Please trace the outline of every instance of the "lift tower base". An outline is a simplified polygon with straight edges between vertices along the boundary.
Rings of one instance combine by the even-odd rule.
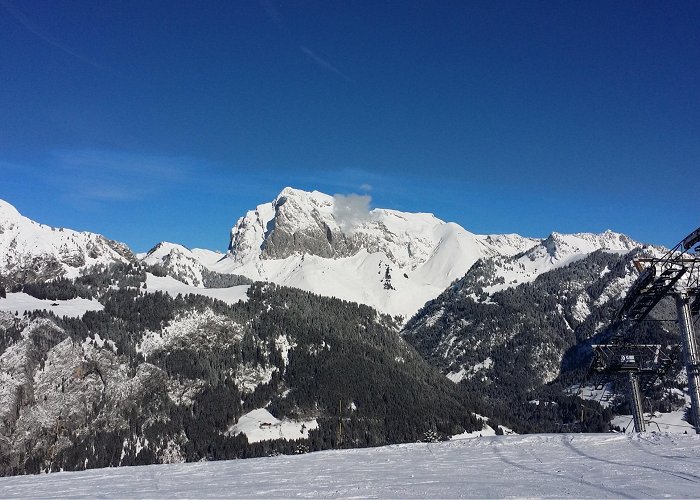
[[[642,403],[642,397],[639,385],[638,377],[636,373],[631,371],[629,374],[630,391],[632,396],[632,407],[635,432],[646,432]]]
[[[680,292],[675,295],[680,336],[681,334],[684,362],[686,367],[688,382],[688,389],[691,401],[691,413],[696,432],[700,435],[700,367],[698,355],[698,349],[689,304],[689,298],[686,293]]]

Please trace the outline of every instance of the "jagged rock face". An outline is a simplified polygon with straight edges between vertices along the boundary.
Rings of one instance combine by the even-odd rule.
[[[354,255],[360,248],[357,239],[343,232],[333,214],[334,202],[333,197],[317,192],[309,193],[286,187],[275,200],[269,204],[259,206],[238,221],[232,230],[229,254],[238,261],[245,261],[256,255],[264,259],[282,259],[298,253],[303,253],[328,258],[339,258]]]
[[[305,254],[334,259],[353,256],[363,249],[370,253],[382,253],[395,264],[412,270],[425,263],[437,251],[440,244],[452,239],[467,239],[478,251],[487,254],[502,254],[511,255],[526,250],[540,241],[513,235],[475,236],[457,225],[443,222],[431,214],[419,213],[406,213],[385,209],[376,209],[356,214],[350,220],[338,209],[337,200],[333,197],[316,191],[308,192],[286,187],[275,200],[269,204],[260,205],[240,219],[232,229],[229,250],[230,258],[240,262],[246,262],[256,258],[269,259],[283,259],[296,254]]]
[[[79,437],[106,429],[112,432],[130,428],[126,416],[130,408],[138,407],[153,394],[163,393],[166,389],[164,372],[155,366],[143,363],[134,371],[108,347],[103,349],[91,341],[77,342],[49,319],[39,318],[31,320],[0,312],[0,329],[5,345],[0,346],[4,352],[0,356],[0,454],[3,474],[15,470],[23,470],[27,461],[45,462],[48,457],[58,455],[72,448]]]
[[[332,216],[333,204],[332,199],[319,196],[299,196],[292,192],[279,196],[274,203],[275,216],[267,225],[267,236],[263,243],[262,250],[262,258],[275,259],[285,258],[295,253],[306,253],[327,258],[338,258],[353,255],[359,250],[359,244],[344,234]]]
[[[37,223],[19,214],[13,206],[0,199],[0,278],[6,286],[31,281],[44,281],[63,276],[74,277],[87,267],[98,264],[107,264],[113,262],[132,262],[136,259],[126,245],[108,239],[100,235],[86,232],[78,232],[68,229],[54,228]]]

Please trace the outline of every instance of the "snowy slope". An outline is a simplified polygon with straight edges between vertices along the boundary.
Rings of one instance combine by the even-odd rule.
[[[669,497],[676,498],[697,497],[700,478],[700,438],[696,436],[597,434],[500,436],[442,443],[396,445],[378,448],[320,452],[303,455],[229,461],[103,469],[35,476],[19,476],[0,479],[0,496],[4,498],[29,497],[55,498],[74,497],[143,498],[261,497],[268,498],[316,497],[327,498],[367,497],[390,498],[502,498],[506,497],[591,498]]]
[[[247,293],[249,285],[245,285],[223,288],[202,288],[186,284],[171,277],[160,277],[147,273],[146,287],[145,292],[153,292],[157,291],[164,292],[174,297],[180,294],[184,295],[191,294],[200,295],[220,300],[228,304],[233,304],[242,301],[244,302],[248,300]]]
[[[125,245],[107,239],[97,234],[47,226],[33,221],[23,216],[9,203],[0,199],[0,274],[8,277],[10,282],[49,279],[59,276],[71,278],[77,276],[82,269],[93,265],[134,261],[134,256]]]
[[[197,248],[193,248],[191,251],[192,255],[202,264],[207,268],[213,265],[220,260],[225,258],[226,254],[219,252],[206,249]]]
[[[231,427],[228,433],[232,435],[244,434],[249,443],[258,442],[266,440],[285,439],[292,440],[308,438],[310,431],[319,427],[316,419],[304,420],[277,419],[264,408],[260,408],[247,413],[241,416],[236,424]]]
[[[88,311],[98,311],[103,309],[103,305],[96,300],[92,299],[76,298],[68,300],[45,300],[39,299],[25,293],[8,293],[6,298],[0,297],[0,311],[15,313],[22,315],[25,311],[45,310],[50,311],[59,317],[67,316],[72,317],[81,317]]]

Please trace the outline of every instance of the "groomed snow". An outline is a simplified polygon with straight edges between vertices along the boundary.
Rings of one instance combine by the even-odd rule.
[[[247,292],[250,285],[243,285],[225,288],[202,288],[188,285],[173,278],[168,276],[164,277],[159,277],[147,272],[147,279],[146,283],[147,287],[144,291],[149,292],[162,291],[174,297],[178,295],[195,294],[217,299],[231,305],[240,301],[245,302],[248,300]]]
[[[64,498],[69,497],[148,498],[256,497],[273,498],[311,497],[334,498],[489,498],[522,497],[576,498],[697,497],[700,483],[700,436],[598,434],[494,436],[460,441],[397,445],[378,448],[320,452],[302,455],[216,462],[116,468],[33,476],[0,478],[0,498],[20,497]]]
[[[6,311],[12,313],[18,312],[20,316],[26,311],[44,310],[51,311],[59,317],[67,316],[70,317],[82,317],[88,311],[98,311],[103,309],[103,305],[97,301],[82,298],[78,298],[67,300],[42,300],[22,292],[23,293],[7,293],[7,298],[0,298],[0,311]]]

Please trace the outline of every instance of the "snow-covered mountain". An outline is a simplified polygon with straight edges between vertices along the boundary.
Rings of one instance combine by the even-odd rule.
[[[151,249],[148,253],[137,255],[146,265],[160,265],[172,276],[186,284],[198,287],[204,287],[208,268],[207,264],[211,266],[226,255],[217,252],[201,249],[195,249],[191,250],[181,245],[167,242],[161,242]]]
[[[359,210],[350,213],[341,205],[347,200],[343,197],[335,197],[315,191],[308,192],[286,187],[272,202],[262,204],[239,219],[231,231],[229,250],[224,259],[199,259],[208,268],[219,273],[236,273],[255,280],[267,281],[370,305],[386,313],[410,317],[428,300],[435,297],[449,284],[460,277],[480,258],[488,256],[511,256],[521,253],[538,244],[540,240],[513,235],[476,235],[453,223],[447,223],[428,213],[408,213],[385,209]],[[192,264],[183,265],[182,274],[189,274]]]
[[[0,200],[0,274],[10,285],[19,282],[51,279],[60,276],[72,278],[78,275],[81,270],[93,265],[117,262],[130,262],[136,259],[126,245],[108,239],[103,236],[88,232],[78,232],[70,229],[56,228],[37,223],[23,216],[10,203]]]
[[[582,258],[599,248],[622,253],[640,245],[625,236],[610,231],[600,234],[583,233],[571,235],[553,233],[546,239],[527,238],[516,234],[494,235],[476,235],[454,223],[445,222],[428,213],[410,213],[378,208],[369,211],[363,197],[330,196],[317,191],[309,192],[287,187],[272,201],[258,206],[238,219],[231,231],[229,249],[225,256],[214,253],[204,254],[167,244],[150,252],[145,262],[162,264],[194,285],[202,278],[196,259],[205,267],[219,273],[236,273],[255,280],[267,281],[370,305],[383,312],[408,318],[428,301],[436,297],[453,281],[460,278],[480,259],[489,258],[496,262],[494,289],[531,281],[540,274]]]
[[[623,254],[638,248],[644,248],[650,251],[654,249],[633,240],[625,235],[608,230],[600,234],[588,233],[563,234],[555,232],[526,251],[516,255],[494,255],[489,259],[490,273],[483,278],[480,285],[485,293],[491,293],[534,281],[539,276],[543,274],[585,258],[593,252],[600,250],[610,253]]]

